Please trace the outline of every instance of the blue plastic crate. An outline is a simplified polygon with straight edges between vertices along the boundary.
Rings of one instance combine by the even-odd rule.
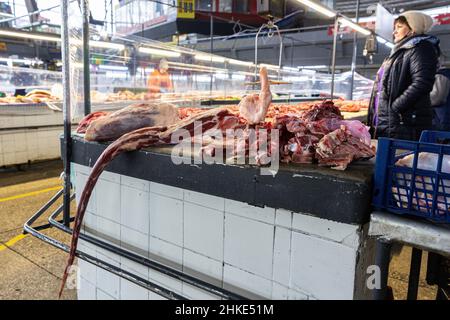
[[[450,223],[450,144],[450,132],[424,131],[419,142],[384,138],[378,139],[378,145],[374,181],[374,190],[373,205],[378,209],[383,209],[396,214],[404,214],[417,216],[432,220],[436,222]]]

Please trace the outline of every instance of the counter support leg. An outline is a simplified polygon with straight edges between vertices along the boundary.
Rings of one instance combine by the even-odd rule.
[[[419,284],[419,280],[421,265],[422,254],[422,250],[415,248],[412,249],[411,262],[408,287],[407,301],[408,300],[417,300],[418,288]]]
[[[379,239],[376,242],[375,263],[380,269],[380,288],[374,290],[374,300],[386,300],[387,296],[387,284],[388,280],[390,257],[391,245],[392,244],[385,240]]]

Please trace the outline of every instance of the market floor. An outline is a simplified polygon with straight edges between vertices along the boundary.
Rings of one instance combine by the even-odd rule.
[[[53,196],[61,186],[59,176],[62,171],[61,161],[50,161],[22,167],[20,172],[16,168],[8,169],[0,169],[0,299],[36,299],[43,300],[58,299],[58,293],[65,264],[67,260],[67,254],[29,235],[22,235],[23,223]],[[55,230],[50,229],[43,232],[67,243],[70,238]],[[62,299],[76,299],[76,290],[65,290]],[[47,224],[47,216],[36,222],[36,225]],[[59,204],[55,204],[50,210],[54,210]]]
[[[24,222],[56,193],[61,186],[59,177],[63,167],[61,161],[50,161],[23,167],[21,171],[14,169],[0,169],[0,299],[56,299],[67,258],[67,254],[29,235],[23,237],[22,230]],[[389,284],[393,289],[395,299],[406,299],[411,248],[405,246],[398,256],[394,256],[390,268]],[[419,288],[419,299],[434,299],[437,289],[425,283],[426,255],[424,253]],[[42,231],[66,243],[70,242],[69,237],[53,229]],[[62,299],[76,299],[76,291],[65,289]],[[47,217],[42,217],[35,225],[47,223]],[[55,204],[50,210],[54,209],[60,204]]]

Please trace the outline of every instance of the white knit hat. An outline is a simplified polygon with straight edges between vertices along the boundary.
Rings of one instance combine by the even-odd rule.
[[[426,14],[419,11],[407,11],[403,13],[399,16],[404,16],[412,30],[413,31],[417,34],[422,34],[426,33],[430,31],[432,27],[434,22],[432,17]]]

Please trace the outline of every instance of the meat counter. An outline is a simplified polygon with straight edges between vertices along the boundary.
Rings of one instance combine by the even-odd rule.
[[[189,164],[176,165],[171,160],[171,147],[157,147],[120,155],[108,166],[95,187],[84,221],[83,232],[114,244],[250,299],[369,299],[373,293],[366,287],[367,267],[374,264],[373,241],[367,238],[367,228],[371,206],[373,160],[353,163],[343,172],[311,165],[281,165],[277,175],[264,177],[256,166]],[[78,290],[78,299],[163,299],[157,294],[79,259],[80,284]],[[169,289],[189,299],[221,299],[214,295],[105,250],[85,241],[80,241],[79,249]],[[87,142],[76,135],[72,142],[72,172],[77,202],[93,165],[107,145],[99,143]]]

